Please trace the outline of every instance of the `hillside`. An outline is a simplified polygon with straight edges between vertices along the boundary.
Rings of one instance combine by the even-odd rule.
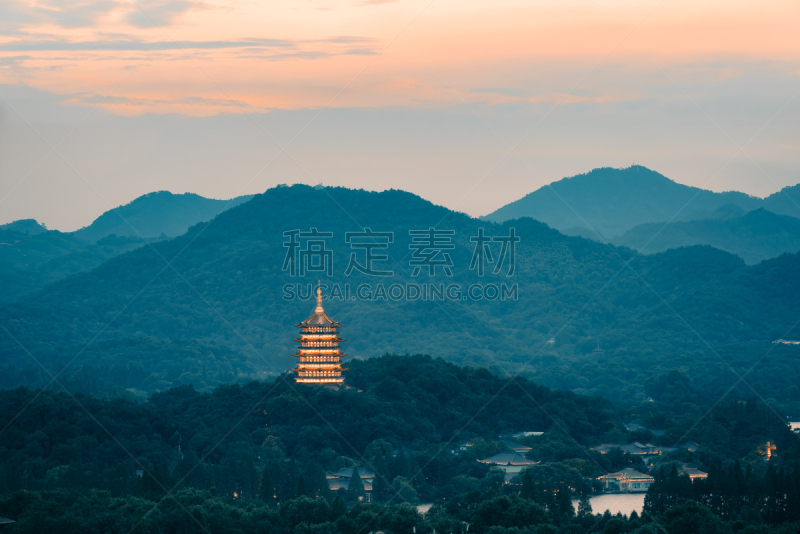
[[[49,231],[33,219],[15,221],[0,227],[0,284],[6,288],[0,292],[0,301],[13,301],[39,290],[48,284],[74,274],[93,269],[109,259],[143,245],[146,240],[151,242],[183,234],[191,225],[210,220],[223,210],[249,200],[250,196],[238,197],[230,201],[211,199],[192,194],[175,195],[164,190],[139,197],[130,203],[104,213],[89,226],[74,232]]]
[[[775,213],[800,218],[800,184],[786,187],[780,191],[773,194],[764,199],[762,206],[766,209]]]
[[[92,269],[113,257],[141,246],[144,242],[141,238],[109,236],[90,244],[72,234],[46,230],[40,233],[30,233],[0,230],[0,285],[3,289],[0,293],[0,301],[13,301],[40,290],[48,284],[74,274]]]
[[[88,241],[96,241],[109,235],[151,238],[163,235],[170,237],[182,235],[192,226],[197,223],[210,220],[223,210],[233,207],[249,200],[252,196],[243,196],[228,200],[209,199],[192,193],[174,194],[167,191],[159,191],[140,196],[129,203],[104,213],[90,225],[74,232],[75,237]]]
[[[467,520],[475,532],[510,534],[572,534],[589,531],[646,533],[735,532],[731,529],[641,527],[638,517],[631,514],[629,523],[600,509],[576,514],[568,498],[597,491],[597,476],[627,468],[648,472],[663,484],[663,492],[649,491],[650,513],[663,514],[670,500],[692,498],[709,503],[710,491],[733,479],[742,481],[718,498],[714,512],[742,526],[738,507],[745,498],[764,504],[744,532],[789,534],[794,528],[765,529],[763,525],[800,517],[797,438],[772,410],[754,401],[699,404],[687,378],[664,380],[660,392],[690,408],[678,416],[659,400],[642,403],[636,415],[644,424],[658,423],[664,434],[656,435],[645,429],[629,431],[622,425],[631,415],[598,398],[551,390],[519,377],[512,381],[482,369],[466,368],[426,356],[390,356],[350,362],[349,379],[356,388],[336,391],[313,385],[295,385],[286,377],[222,386],[203,393],[184,386],[157,393],[142,402],[22,388],[0,392],[0,515],[16,520],[10,533],[146,532],[152,534],[198,531],[183,528],[190,520],[187,511],[210,533],[351,534],[378,528],[391,533],[458,532]],[[641,457],[616,450],[603,455],[589,448],[613,438],[626,443],[641,440],[668,448],[689,438],[701,444],[695,452],[682,448],[660,455],[657,466],[646,466]],[[530,450],[518,453],[531,461],[524,472],[507,477],[498,467],[479,461],[509,450],[508,436],[535,429],[540,435],[513,437]],[[674,461],[688,462],[710,475],[683,493],[684,483],[662,482]],[[330,477],[347,467],[360,467],[365,481],[339,485]],[[755,451],[768,439],[777,446],[770,465]],[[412,505],[418,502],[437,502],[424,519]],[[496,523],[509,525],[509,518],[525,528],[498,529]],[[554,506],[553,493],[567,498],[566,505]],[[357,502],[369,488],[370,504]],[[534,531],[529,528],[532,521],[546,523]]]
[[[640,224],[667,221],[674,217],[678,220],[689,220],[705,218],[723,205],[731,204],[748,211],[762,207],[762,200],[739,192],[717,193],[677,183],[656,172],[640,166],[633,166],[625,169],[601,168],[587,173],[564,179],[543,187],[499,209],[484,218],[490,221],[499,222],[522,217],[531,217],[560,230],[589,227],[606,238],[615,237]],[[784,208],[783,197],[776,193],[773,203]]]
[[[339,522],[342,528],[294,529],[297,515],[308,521],[313,515],[298,513],[297,504],[314,503],[318,520],[320,506],[348,509],[343,499],[356,500],[352,492],[340,492],[337,504],[325,475],[355,464],[368,468],[380,476],[370,488],[373,503],[388,501],[394,495],[389,485],[405,481],[404,501],[453,500],[458,494],[487,489],[502,491],[504,474],[477,460],[507,449],[497,438],[498,434],[530,429],[552,430],[541,450],[553,456],[539,477],[539,484],[550,491],[568,480],[578,488],[589,484],[582,473],[595,474],[598,470],[583,458],[586,448],[615,426],[616,409],[604,400],[549,390],[521,378],[508,388],[507,380],[480,369],[463,368],[426,356],[386,357],[353,362],[350,377],[361,390],[332,391],[318,386],[296,386],[285,380],[254,381],[200,393],[186,386],[155,394],[142,403],[78,395],[80,405],[65,393],[22,389],[0,391],[0,452],[0,514],[14,519],[23,532],[195,532],[179,526],[188,522],[185,514],[166,519],[168,498],[156,505],[168,488],[191,501],[190,510],[208,522],[208,532],[343,533],[370,531]],[[225,506],[245,502],[254,520],[243,521],[241,512],[225,519],[219,505],[209,514],[199,509],[212,494],[225,499]],[[70,513],[71,495],[88,497],[78,518]],[[450,452],[457,442],[472,439],[472,449],[456,456]],[[127,500],[121,508],[107,503],[110,496]],[[386,532],[408,532],[390,525]],[[417,515],[415,508],[405,506],[405,512]],[[306,495],[325,498],[309,501]],[[550,414],[558,414],[557,426]],[[139,479],[137,468],[146,473]]]
[[[8,231],[15,232],[27,235],[35,235],[47,232],[47,228],[33,219],[24,219],[11,222],[6,224],[0,225],[0,231]]]
[[[308,300],[284,300],[284,284],[302,283],[306,298],[321,277],[328,297],[333,283],[349,284],[351,301],[334,298],[325,304],[331,316],[344,324],[345,350],[351,357],[373,357],[387,353],[428,353],[461,363],[484,365],[498,372],[520,372],[548,386],[602,395],[623,403],[642,401],[644,377],[679,367],[695,380],[698,389],[709,395],[720,394],[736,383],[736,376],[721,359],[744,373],[771,347],[770,358],[761,361],[748,382],[769,392],[781,405],[800,407],[792,378],[800,369],[795,348],[770,345],[778,337],[793,337],[787,332],[800,314],[800,256],[788,254],[749,268],[736,256],[708,247],[692,247],[651,255],[632,256],[633,252],[562,234],[535,220],[522,219],[500,225],[473,219],[400,191],[373,192],[296,186],[275,188],[217,216],[209,225],[192,227],[186,235],[122,254],[91,271],[55,283],[28,299],[0,307],[0,322],[25,346],[54,369],[77,355],[72,371],[84,364],[83,344],[148,337],[184,343],[195,340],[241,353],[247,365],[238,373],[278,373],[293,366],[295,325],[310,314],[314,304]],[[358,284],[370,284],[375,295],[379,285],[415,283],[459,284],[463,294],[471,284],[518,284],[519,300],[404,300],[355,298]],[[286,253],[284,231],[313,228],[335,234],[326,246],[333,251],[332,276],[293,277],[282,269]],[[375,267],[396,272],[390,279],[354,273],[344,277],[351,253],[343,233],[367,227],[377,232],[394,231],[394,240],[387,251],[393,261],[377,263]],[[425,270],[412,277],[409,229],[453,229],[452,278],[438,269],[434,278]],[[469,241],[483,226],[487,236],[507,236],[512,225],[521,240],[516,247],[516,266],[513,275],[487,273],[482,279],[469,267],[474,245]],[[0,350],[13,373],[33,369],[31,359],[12,339],[0,332]],[[204,376],[200,361],[176,362],[160,376],[169,383],[180,384],[183,376]],[[116,358],[112,342],[106,356],[93,355],[106,366]],[[499,244],[494,243],[493,255],[500,257]],[[364,249],[353,249],[362,262]],[[129,362],[117,359],[120,370]],[[599,344],[605,353],[593,352]]]
[[[744,259],[746,263],[752,264],[787,253],[794,253],[800,251],[800,219],[784,215],[778,215],[762,208],[752,211],[743,216],[724,219],[705,219],[693,221],[665,223],[649,223],[638,226],[611,240],[615,245],[626,246],[644,253],[660,252],[672,248],[696,245],[708,245],[734,254]]]

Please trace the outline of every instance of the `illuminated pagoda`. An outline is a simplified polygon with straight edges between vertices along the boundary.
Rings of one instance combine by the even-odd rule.
[[[311,317],[296,326],[302,329],[300,339],[294,339],[300,343],[299,353],[292,355],[299,358],[297,367],[291,370],[297,373],[296,382],[335,386],[340,387],[344,385],[343,371],[347,370],[341,366],[341,357],[347,355],[339,351],[339,343],[345,340],[338,337],[338,329],[344,325],[334,321],[328,317],[323,308],[321,290],[318,286],[317,295],[317,305]]]

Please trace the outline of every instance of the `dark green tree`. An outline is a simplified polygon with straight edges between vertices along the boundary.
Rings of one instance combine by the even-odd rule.
[[[490,499],[479,503],[473,515],[474,528],[475,532],[485,532],[492,526],[525,528],[525,527],[549,523],[547,511],[539,505],[529,500],[524,499],[517,495],[507,495]]]
[[[270,466],[266,465],[263,470],[259,490],[259,496],[262,501],[269,503],[274,503],[275,499],[275,490],[270,470]]]
[[[358,467],[354,466],[353,469],[353,473],[349,481],[346,493],[346,497],[348,501],[357,501],[365,496],[365,491],[363,483],[361,479]]]
[[[302,497],[308,497],[308,489],[307,491],[305,480],[302,474],[298,476],[296,493],[295,495],[295,499]]]
[[[523,473],[522,478],[522,483],[521,487],[520,496],[525,499],[534,500],[536,499],[537,495],[536,487],[533,478],[530,473],[530,470],[526,469]]]
[[[340,495],[336,495],[334,498],[330,508],[330,517],[332,521],[335,521],[347,513],[347,506],[345,501]]]
[[[593,512],[590,500],[588,494],[585,490],[581,495],[577,512],[577,516],[582,519],[593,516]]]

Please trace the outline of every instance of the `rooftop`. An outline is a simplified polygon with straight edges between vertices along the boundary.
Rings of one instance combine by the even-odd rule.
[[[618,472],[610,473],[597,478],[600,480],[607,479],[628,480],[655,480],[651,476],[640,472],[634,469],[630,468],[626,468]]]
[[[522,452],[531,450],[531,447],[527,446],[511,440],[503,440],[502,443],[508,448],[518,452]]]
[[[707,478],[708,474],[697,469],[693,467],[684,466],[681,470],[681,473],[686,475],[692,478]]]
[[[351,466],[343,469],[335,473],[328,473],[327,476],[328,479],[337,478],[351,478],[353,475],[354,467]],[[359,477],[363,479],[372,479],[375,477],[375,473],[368,469],[362,467],[358,467],[358,473]]]
[[[478,460],[483,463],[498,465],[536,465],[538,462],[531,460],[520,454],[515,452],[503,452],[483,460]]]
[[[317,306],[311,316],[305,321],[296,326],[300,327],[315,326],[340,327],[343,325],[334,321],[328,317],[323,308],[322,303],[321,289],[317,288]]]

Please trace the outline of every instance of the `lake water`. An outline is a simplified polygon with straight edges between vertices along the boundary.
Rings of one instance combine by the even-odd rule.
[[[604,494],[589,498],[592,506],[593,513],[597,514],[601,514],[608,510],[615,516],[618,512],[629,516],[634,509],[640,516],[643,508],[645,493],[635,493],[633,494]],[[417,510],[422,514],[426,513],[431,507],[431,503],[425,503],[417,505]],[[579,501],[573,499],[573,504],[577,513]]]
[[[646,493],[632,493],[630,494],[604,494],[596,496],[590,498],[590,502],[594,514],[602,514],[608,509],[612,515],[616,515],[618,512],[629,516],[634,509],[641,516]],[[573,504],[577,513],[579,501],[573,499]]]

